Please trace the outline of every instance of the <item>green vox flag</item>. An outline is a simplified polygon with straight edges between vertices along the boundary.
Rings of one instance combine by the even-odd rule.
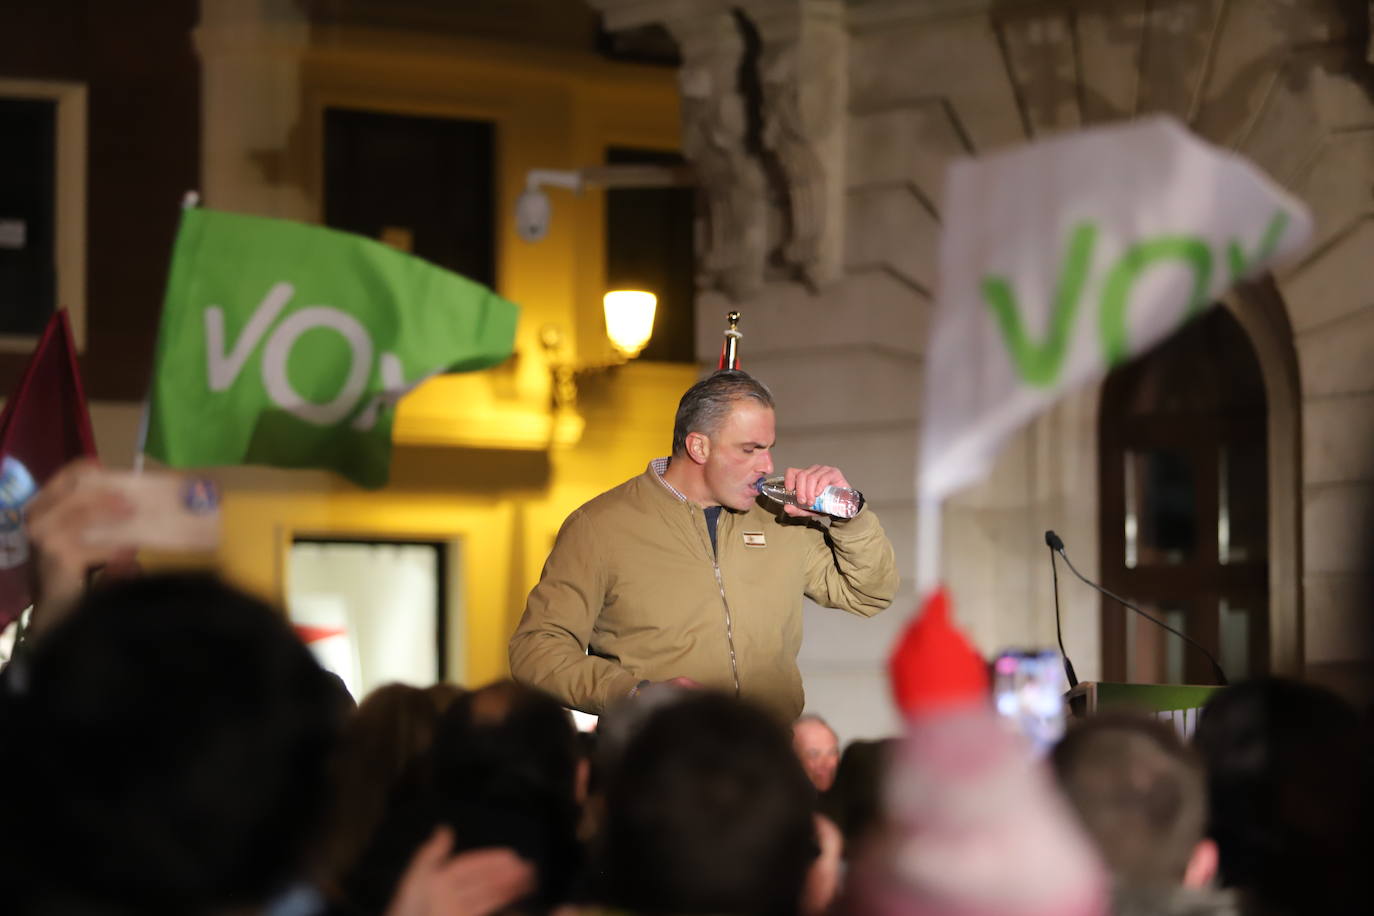
[[[368,239],[324,228],[196,208],[185,210],[174,249],[155,362],[146,453],[174,467],[251,464],[332,469],[362,486],[377,488],[388,480],[394,407],[399,397],[432,374],[482,369],[503,361],[512,352],[518,308],[480,284]]]

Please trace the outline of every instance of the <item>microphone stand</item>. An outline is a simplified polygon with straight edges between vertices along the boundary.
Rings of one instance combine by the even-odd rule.
[[[1073,574],[1081,581],[1141,616],[1175,635],[1204,654],[1211,664],[1220,686],[1227,686],[1229,683],[1218,661],[1207,649],[1191,638],[1141,609],[1120,596],[1083,576],[1074,566],[1069,559],[1061,541],[1055,535],[1053,540],[1058,544],[1051,543],[1052,532],[1046,532],[1046,540],[1051,546],[1052,553],[1057,551]]]
[[[1051,539],[1052,532],[1046,532],[1046,543],[1050,550],[1054,591],[1056,632],[1058,643],[1063,661],[1066,678],[1071,690],[1076,687],[1079,683],[1070,659],[1065,649],[1062,636],[1059,593],[1057,573],[1057,564],[1055,558],[1055,546]],[[1062,541],[1059,547],[1062,551]],[[1058,541],[1057,537],[1053,540]]]

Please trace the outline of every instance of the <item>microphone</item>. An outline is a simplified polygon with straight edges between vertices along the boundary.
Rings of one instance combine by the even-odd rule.
[[[1111,591],[1083,576],[1073,565],[1069,559],[1060,538],[1052,531],[1046,531],[1045,540],[1047,545],[1061,556],[1072,573],[1081,581],[1125,607],[1178,637],[1201,652],[1211,664],[1220,686],[1228,686],[1229,682],[1216,658],[1199,643]]]
[[[1074,669],[1063,644],[1060,614],[1060,606],[1057,573],[1057,564],[1055,558],[1055,551],[1063,552],[1063,541],[1052,531],[1045,531],[1045,543],[1051,549],[1050,553],[1054,586],[1056,634],[1063,661],[1066,678],[1071,689],[1077,687],[1079,683]]]

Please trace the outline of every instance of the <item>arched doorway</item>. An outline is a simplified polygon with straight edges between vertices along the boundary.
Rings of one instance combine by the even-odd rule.
[[[1216,307],[1154,351],[1112,373],[1104,384],[1099,417],[1101,571],[1104,584],[1207,647],[1220,661],[1232,681],[1269,671],[1269,493],[1268,404],[1261,366],[1247,334],[1228,310]],[[1144,683],[1211,683],[1215,679],[1205,657],[1175,637],[1107,598],[1101,607],[1102,669],[1105,680]]]

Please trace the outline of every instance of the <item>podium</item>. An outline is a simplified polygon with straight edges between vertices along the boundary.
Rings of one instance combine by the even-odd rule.
[[[1191,740],[1202,708],[1213,693],[1223,688],[1218,686],[1095,682],[1082,682],[1065,693],[1064,697],[1070,716],[1074,718],[1083,718],[1102,712],[1134,712],[1149,715],[1172,724],[1183,741]]]

